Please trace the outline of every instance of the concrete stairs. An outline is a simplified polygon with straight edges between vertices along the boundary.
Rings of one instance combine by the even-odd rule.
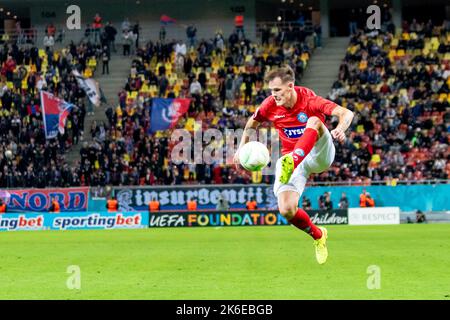
[[[80,136],[79,144],[72,146],[70,151],[66,156],[67,162],[73,164],[81,158],[79,152],[83,145],[83,142],[88,142],[92,141],[90,130],[93,122],[96,121],[99,125],[102,121],[108,126],[108,121],[105,112],[110,105],[114,109],[118,104],[118,93],[125,85],[130,72],[133,56],[124,57],[120,52],[121,46],[116,45],[117,53],[111,53],[111,59],[109,63],[109,74],[102,75],[102,69],[103,63],[99,61],[93,78],[98,81],[100,86],[107,101],[107,103],[102,103],[100,107],[94,107],[94,115],[90,115],[86,114],[84,126],[84,134],[82,140]]]
[[[322,39],[322,49],[315,49],[315,50],[304,73],[303,77],[300,81],[300,85],[310,88],[318,95],[325,97],[331,90],[332,85],[337,79],[341,62],[344,59],[349,42],[349,37],[335,37],[333,38],[328,38]]]

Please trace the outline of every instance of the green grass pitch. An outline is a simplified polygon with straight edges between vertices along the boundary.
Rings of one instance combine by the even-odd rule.
[[[329,259],[325,265],[318,265],[315,260],[313,243],[309,236],[290,226],[267,227],[179,228],[145,229],[135,230],[7,232],[0,233],[0,299],[445,299],[450,299],[450,226],[445,224],[414,225],[387,226],[329,226]],[[69,265],[80,266],[80,289],[68,289],[66,282],[71,275],[66,272]],[[370,268],[373,264],[380,269],[380,288],[368,289],[367,282],[375,276]]]

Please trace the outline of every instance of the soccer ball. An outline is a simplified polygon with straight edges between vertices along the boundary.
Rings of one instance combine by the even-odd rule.
[[[257,171],[261,170],[269,164],[270,160],[270,155],[268,150],[266,146],[260,142],[254,141],[250,141],[243,146],[239,151],[239,159],[240,163],[246,170],[253,171]]]
[[[6,150],[5,152],[5,156],[9,159],[11,159],[13,155],[11,150]]]

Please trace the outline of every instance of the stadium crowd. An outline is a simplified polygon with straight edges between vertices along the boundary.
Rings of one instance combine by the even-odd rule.
[[[72,69],[76,68],[86,76],[91,76],[95,70],[99,53],[99,48],[90,44],[83,43],[78,45],[71,43],[68,47],[61,50],[41,49],[35,46],[21,47],[14,43],[5,43],[0,49],[1,76],[0,91],[0,187],[14,188],[21,187],[64,187],[80,185],[80,178],[75,168],[71,168],[65,160],[65,153],[74,143],[78,143],[78,139],[84,129],[84,118],[89,107],[86,108],[86,95],[79,87],[75,78],[71,73]],[[77,106],[68,118],[65,132],[52,139],[46,139],[45,135],[40,97],[40,90],[45,90],[64,100]]]
[[[288,64],[296,71],[298,84],[314,48],[303,38],[273,36],[262,44],[257,44],[234,32],[226,40],[219,30],[212,39],[187,44],[183,41],[156,41],[137,47],[128,79],[118,95],[118,105],[108,105],[106,112],[108,123],[94,123],[89,129],[93,142],[84,142],[76,166],[69,166],[63,154],[82,134],[86,112],[92,112],[92,107],[70,73],[74,66],[89,78],[95,72],[97,60],[112,40],[96,44],[84,42],[78,45],[72,44],[61,52],[36,48],[26,49],[6,44],[0,51],[2,67],[0,122],[0,187],[143,185],[246,183],[273,183],[273,175],[263,176],[217,162],[212,164],[172,164],[170,155],[173,145],[169,138],[173,130],[151,132],[151,106],[153,97],[191,98],[189,110],[173,129],[183,128],[193,133],[200,120],[202,128],[242,129],[247,119],[268,94],[263,79],[264,73],[272,67]],[[358,31],[352,37],[337,80],[334,84],[328,98],[347,108],[357,111],[349,138],[344,145],[337,145],[336,162],[329,171],[312,177],[317,182],[348,182],[366,184],[380,180],[393,184],[400,180],[448,179],[450,172],[448,157],[448,114],[450,71],[449,28],[413,22],[404,26],[401,35],[395,35],[387,30],[366,32]],[[43,87],[79,107],[69,118],[66,133],[53,140],[45,140],[39,101],[39,92]],[[331,118],[328,124],[331,128],[337,123]],[[5,150],[11,150],[12,156],[6,156]],[[224,141],[215,141],[215,145],[222,145]]]
[[[345,145],[339,148],[332,169],[313,178],[317,181],[350,181],[370,184],[371,180],[384,180],[390,184],[394,184],[399,180],[408,180],[417,181],[439,179],[446,179],[450,178],[449,137],[448,131],[450,92],[450,40],[449,25],[434,26],[431,21],[420,23],[414,20],[409,24],[404,21],[401,34],[395,36],[388,31],[358,32],[351,37],[347,53],[340,67],[339,78],[334,84],[329,98],[341,105],[355,111],[354,128]]]
[[[133,61],[129,77],[122,91],[118,93],[119,104],[115,108],[109,107],[107,111],[108,123],[95,124],[91,130],[95,141],[90,144],[86,143],[81,150],[80,173],[87,185],[142,185],[146,184],[157,185],[200,183],[208,184],[262,182],[264,177],[259,173],[251,175],[243,169],[238,169],[218,162],[210,164],[185,164],[175,165],[171,163],[170,156],[173,145],[170,141],[170,136],[173,130],[151,134],[151,97],[191,97],[190,108],[174,129],[183,128],[191,132],[197,129],[196,121],[201,121],[204,130],[213,127],[223,131],[227,129],[242,129],[247,119],[255,109],[257,104],[263,101],[266,96],[263,86],[264,71],[269,67],[278,66],[288,63],[294,68],[300,78],[308,62],[311,50],[305,42],[286,41],[281,48],[273,43],[265,46],[254,43],[233,32],[225,43],[222,33],[218,32],[213,39],[200,41],[196,46],[188,46],[182,41],[147,43],[145,47],[139,48]],[[265,182],[270,183],[273,177],[264,175]]]

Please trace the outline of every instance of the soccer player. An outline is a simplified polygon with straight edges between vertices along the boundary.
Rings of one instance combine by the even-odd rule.
[[[305,211],[298,207],[300,197],[303,192],[308,176],[312,173],[320,173],[328,169],[334,160],[335,150],[332,138],[341,143],[346,139],[345,132],[352,123],[353,112],[317,95],[310,89],[295,85],[295,73],[290,67],[286,66],[270,71],[265,78],[272,95],[267,97],[248,120],[238,149],[233,159],[235,164],[239,163],[239,149],[249,141],[249,130],[257,128],[263,121],[271,121],[277,130],[282,143],[282,157],[276,162],[274,192],[277,198],[279,211],[294,226],[308,233],[314,240],[316,258],[319,264],[325,263],[328,257],[327,242],[327,229],[313,224]],[[337,127],[330,132],[324,124],[325,115],[338,117],[339,121]]]

